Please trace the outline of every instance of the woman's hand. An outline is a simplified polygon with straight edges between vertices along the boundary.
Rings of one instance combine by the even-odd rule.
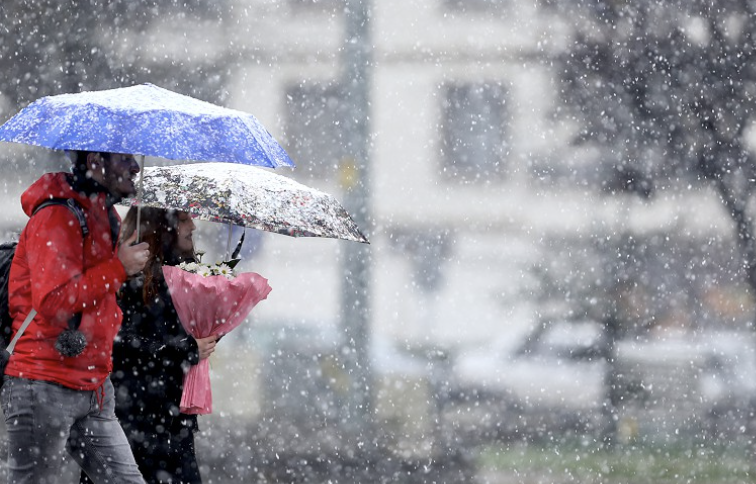
[[[197,338],[195,339],[197,343],[199,355],[199,359],[202,360],[208,358],[215,350],[216,343],[219,337],[215,335],[205,338]]]

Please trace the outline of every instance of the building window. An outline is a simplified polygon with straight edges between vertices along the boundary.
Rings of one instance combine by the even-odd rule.
[[[506,133],[507,114],[505,101],[506,91],[504,87],[498,84],[475,84],[448,85],[444,87],[441,149],[442,153],[442,173],[450,178],[459,179],[463,181],[486,180],[493,178],[501,178],[504,174],[505,160],[508,149]]]
[[[310,178],[330,178],[335,174],[340,161],[345,155],[341,116],[342,96],[340,86],[333,84],[299,84],[286,89],[286,150],[297,165],[297,172],[306,172]]]
[[[289,0],[289,4],[296,10],[300,10],[305,9],[310,10],[333,11],[341,11],[345,6],[345,0]]]
[[[489,11],[494,9],[503,7],[506,0],[442,0],[444,6],[447,10],[463,12],[470,12]]]

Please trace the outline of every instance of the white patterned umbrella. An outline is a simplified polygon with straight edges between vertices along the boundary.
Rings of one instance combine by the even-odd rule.
[[[213,162],[144,168],[143,191],[141,202],[135,199],[125,200],[123,204],[145,206],[186,211],[201,220],[231,224],[297,237],[322,237],[369,243],[341,204],[331,195],[301,184],[291,179],[260,168],[247,165]]]

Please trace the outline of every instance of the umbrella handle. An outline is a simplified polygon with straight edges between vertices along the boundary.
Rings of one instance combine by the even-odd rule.
[[[232,235],[233,225],[229,223],[228,228],[227,248],[225,256],[226,260],[230,260],[231,253],[231,249]]]
[[[242,226],[242,234],[232,254],[231,249],[233,225],[229,224],[228,227],[228,235],[226,255],[225,260],[230,262],[238,257],[241,251],[243,244],[246,232],[245,228]]]
[[[140,175],[139,184],[137,192],[137,196],[136,200],[137,204],[136,229],[136,235],[137,233],[136,242],[137,244],[141,242],[141,236],[140,232],[141,224],[141,201],[143,194],[144,163],[145,155],[140,155]]]

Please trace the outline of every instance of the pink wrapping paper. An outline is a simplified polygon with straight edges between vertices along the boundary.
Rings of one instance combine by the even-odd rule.
[[[221,276],[203,276],[172,266],[163,266],[163,273],[179,318],[186,331],[196,338],[203,338],[213,335],[225,335],[240,325],[257,303],[266,298],[271,289],[266,278],[256,273],[241,273],[231,280]],[[181,412],[188,414],[212,414],[212,395],[209,368],[209,359],[205,359],[190,368],[185,376],[183,393],[180,405]]]

